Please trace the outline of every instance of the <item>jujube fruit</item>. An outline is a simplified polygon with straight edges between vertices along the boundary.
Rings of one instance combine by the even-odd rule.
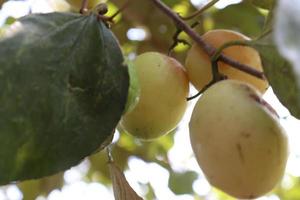
[[[261,94],[252,86],[239,81],[231,80],[225,80],[215,84],[205,91],[196,104],[193,111],[189,126],[191,144],[198,163],[208,180],[212,185],[237,198],[248,199],[255,198],[263,195],[273,189],[276,184],[280,181],[284,173],[288,155],[288,144],[286,135],[284,129],[280,126],[278,118],[275,112],[270,105],[261,98]]]
[[[132,111],[125,113],[121,120],[120,125],[122,129],[138,138],[146,140],[154,139],[171,131],[176,127],[185,112],[187,105],[186,97],[188,96],[189,86],[189,82],[184,67],[176,60],[160,53],[152,52],[148,52],[140,55],[133,61],[138,77],[140,88],[140,97],[137,104]]]
[[[197,44],[193,44],[190,50],[188,51],[185,63],[185,66],[187,70],[188,76],[192,84],[199,90],[200,90],[212,80],[211,62],[209,57]],[[224,49],[222,53],[230,58],[243,64],[246,64],[254,68],[259,71],[263,71],[260,56],[256,50],[250,47],[242,46],[232,46]],[[251,75],[234,68],[222,62],[218,62],[219,71],[228,78],[242,81],[246,82],[252,85],[257,88],[261,92],[265,92],[268,87],[268,83],[266,80],[262,80]],[[216,48],[220,47],[225,43],[232,41],[239,40],[249,40],[249,38],[242,34],[234,31],[218,29],[216,30],[208,31],[201,37],[205,42],[211,45]]]

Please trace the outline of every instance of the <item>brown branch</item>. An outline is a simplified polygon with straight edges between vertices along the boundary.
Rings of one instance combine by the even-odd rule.
[[[150,0],[169,17],[174,21],[178,28],[187,33],[211,58],[215,53],[216,49],[207,43],[190,27],[175,13],[172,10],[159,0]],[[251,67],[251,66],[240,63],[228,57],[223,54],[222,53],[219,57],[219,61],[221,61],[239,70],[261,79],[265,79],[263,72],[261,72]]]
[[[81,8],[79,12],[82,14],[84,14],[88,11],[87,6],[88,8],[88,0],[82,0]]]

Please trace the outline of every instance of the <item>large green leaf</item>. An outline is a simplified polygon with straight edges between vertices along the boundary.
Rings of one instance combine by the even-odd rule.
[[[296,0],[292,0],[288,1],[280,0],[275,14],[274,33],[274,37],[276,44],[278,47],[279,51],[286,59],[290,61],[293,66],[293,68],[300,78],[300,66],[299,62],[300,56],[300,38],[299,34],[300,28],[300,18],[295,14],[300,12],[300,1]]]
[[[300,64],[299,66],[300,52],[299,50],[300,46],[299,38],[300,22],[299,18],[294,14],[300,12],[300,3],[296,0],[286,1],[282,0],[278,2],[278,6],[274,14],[274,10],[271,11],[268,18],[269,19],[265,27],[265,31],[275,29],[274,36],[273,33],[269,34],[255,42],[255,47],[261,54],[266,74],[273,88],[275,93],[279,99],[289,110],[292,114],[298,118],[300,118],[300,84],[299,80],[300,76]],[[275,20],[273,19],[275,14]]]
[[[215,23],[215,27],[213,28],[220,29],[232,29],[237,30],[249,36],[255,36],[259,35],[264,24],[265,17],[251,4],[242,2],[242,3],[230,5],[223,9],[219,10],[218,10],[212,15]]]
[[[283,105],[291,112],[291,114],[300,119],[300,89],[298,84],[297,77],[292,67],[289,62],[280,55],[277,48],[273,42],[272,35],[270,34],[262,38],[253,42],[253,47],[259,51],[264,69],[264,71],[272,87],[274,92]]]
[[[162,0],[165,4],[171,7],[181,2],[183,0]]]
[[[277,1],[278,0],[245,0],[249,2],[250,2],[254,5],[265,9],[271,9]]]
[[[107,145],[125,107],[129,82],[127,67],[123,66],[123,57],[117,41],[108,28],[93,15],[85,16],[67,13],[53,13],[49,14],[30,15],[19,20],[12,27],[13,32],[7,31],[11,34],[0,40],[0,173],[0,184],[5,184],[11,181],[30,179],[49,175],[68,168],[76,164],[88,155]]]
[[[170,188],[174,193],[178,195],[183,194],[193,194],[193,184],[194,182],[198,177],[197,173],[192,171],[188,171],[181,173],[171,172],[170,175],[169,182],[168,184]]]

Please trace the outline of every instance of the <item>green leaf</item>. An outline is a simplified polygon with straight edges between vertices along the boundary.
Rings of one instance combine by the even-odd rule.
[[[174,193],[178,195],[183,194],[193,194],[193,188],[192,186],[194,182],[197,178],[198,176],[196,172],[191,171],[187,171],[183,173],[179,173],[171,172],[170,174],[169,183],[169,187]]]
[[[300,76],[300,67],[299,63],[300,55],[300,38],[299,34],[300,28],[300,19],[295,14],[300,12],[300,1],[296,0],[292,0],[288,1],[280,0],[277,8],[276,13],[275,29],[274,35],[275,41],[279,49],[279,51],[286,59],[290,61],[293,66],[296,73]]]
[[[39,178],[48,175],[67,169],[79,163],[82,159],[110,143],[111,136],[124,110],[127,96],[129,81],[127,68],[123,64],[123,57],[117,41],[108,28],[93,15],[86,16],[68,13],[52,13],[46,14],[30,15],[21,19],[13,25],[12,31],[5,38],[0,40],[0,165],[0,184],[5,184],[11,181]]]
[[[181,0],[162,0],[162,2],[163,2],[167,5],[171,7],[181,2]]]
[[[59,189],[63,187],[64,183],[64,173],[59,173],[52,176],[50,176],[35,180],[30,180],[21,182],[17,184],[18,187],[22,192],[23,197],[22,200],[31,200],[36,199],[39,195],[48,196],[49,193],[55,189]]]
[[[254,5],[261,8],[267,9],[271,9],[277,1],[278,0],[246,0],[246,1],[250,2]]]
[[[268,14],[265,21],[264,27],[262,33],[263,31],[262,35],[263,34],[267,32],[269,32],[273,30],[275,18],[274,15],[275,12],[274,9],[271,9]]]
[[[253,6],[251,4],[245,3],[241,3],[237,4],[234,4],[230,5],[225,8],[214,13],[213,12],[213,16],[215,23],[215,29],[233,29],[243,33],[246,35],[251,36],[255,36],[259,35],[264,24],[265,17]]]
[[[291,112],[291,114],[300,119],[300,89],[297,81],[297,77],[292,67],[288,61],[281,56],[277,49],[277,48],[273,42],[271,33],[262,38],[253,42],[253,47],[259,51],[266,76],[272,87],[274,92],[283,105]]]
[[[13,24],[16,20],[17,19],[11,16],[10,16],[8,17],[7,17],[4,23],[5,25],[9,25]]]

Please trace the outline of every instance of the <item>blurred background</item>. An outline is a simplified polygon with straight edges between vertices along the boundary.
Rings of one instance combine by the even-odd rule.
[[[234,199],[209,185],[194,158],[189,140],[188,122],[194,105],[198,99],[190,100],[188,109],[182,121],[175,131],[152,142],[142,142],[124,133],[115,132],[112,148],[113,157],[117,165],[123,170],[128,181],[135,191],[145,199],[170,200],[229,200]],[[109,200],[114,199],[107,163],[108,159],[104,150],[85,159],[77,166],[53,176],[37,180],[32,180],[0,187],[0,200],[68,200],[94,200],[98,199]],[[172,37],[176,31],[176,26],[160,10],[156,9],[149,0],[133,0],[131,4],[115,18],[115,23],[111,28],[119,40],[124,53],[129,59],[133,59],[136,55],[146,51],[157,51],[168,54],[168,49],[173,42]],[[221,0],[201,15],[187,22],[189,25],[198,20],[197,32],[201,34],[211,29],[224,28],[238,31],[253,38],[260,35],[268,11],[255,7],[247,1],[235,0]],[[258,199],[263,200],[300,200],[300,194],[300,136],[300,125],[299,120],[291,116],[287,109],[282,106],[274,95],[270,87],[264,97],[278,112],[282,124],[287,131],[290,143],[290,154],[285,176],[280,184],[269,194]],[[73,9],[63,0],[20,0],[4,2],[0,11],[0,37],[7,27],[20,17],[32,13],[44,13],[56,11],[79,12]],[[187,16],[208,3],[206,0],[164,0],[165,3],[182,16]],[[171,54],[183,64],[189,45],[179,44]],[[108,16],[116,12],[127,1],[123,0],[111,0],[107,1],[98,1],[107,3],[109,9]],[[181,33],[180,38],[192,43],[187,34]],[[196,90],[192,88],[189,95],[195,94]]]

